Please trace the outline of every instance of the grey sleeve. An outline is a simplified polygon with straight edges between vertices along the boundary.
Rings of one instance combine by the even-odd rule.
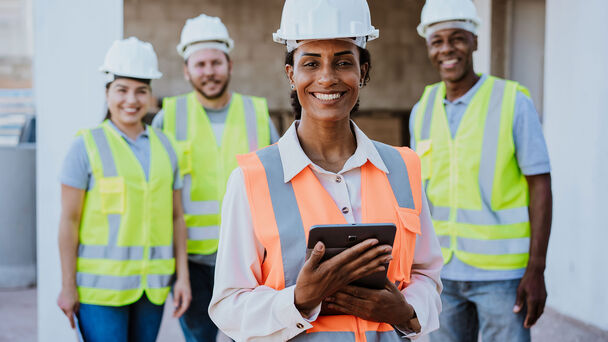
[[[78,136],[72,143],[63,162],[60,178],[61,184],[67,185],[78,189],[87,190],[90,182],[92,173],[83,136]]]
[[[164,115],[164,111],[161,109],[154,117],[151,123],[151,126],[162,130],[163,129]]]
[[[419,103],[417,102],[413,107],[410,114],[409,123],[410,143],[410,148],[415,151],[415,141],[414,132],[415,120],[415,115],[417,111]]]
[[[275,143],[278,141],[280,137],[272,119],[269,115],[270,136],[270,144],[274,144]]]
[[[542,174],[550,172],[550,164],[548,152],[541,125],[537,112],[531,99],[524,94],[518,91],[516,95],[513,128],[513,136],[517,160],[522,173],[527,176]]]

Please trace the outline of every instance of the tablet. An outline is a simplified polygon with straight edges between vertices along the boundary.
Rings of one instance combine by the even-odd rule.
[[[324,261],[357,244],[371,238],[375,238],[379,240],[379,245],[388,245],[393,246],[396,229],[395,225],[391,223],[376,223],[372,224],[351,224],[329,225],[316,225],[312,226],[309,232],[306,257],[307,260],[318,240],[325,244],[325,253],[322,259]],[[378,272],[359,279],[350,284],[354,285],[374,289],[384,289],[387,269],[383,271]]]

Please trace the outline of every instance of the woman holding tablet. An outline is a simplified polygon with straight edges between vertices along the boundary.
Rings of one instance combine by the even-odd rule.
[[[371,25],[369,9],[365,0],[286,0],[280,27],[273,40],[287,45],[285,70],[291,85],[293,108],[300,120],[295,121],[276,145],[239,157],[239,166],[230,177],[224,202],[214,293],[209,310],[211,317],[221,330],[237,341],[261,339],[275,340],[350,341],[399,341],[401,337],[427,333],[438,327],[441,258],[441,251],[433,230],[426,201],[421,186],[419,161],[415,153],[406,148],[396,148],[371,140],[351,121],[350,116],[357,106],[360,89],[368,82],[371,65],[370,53],[365,49],[366,42],[378,37],[378,31]],[[320,261],[325,251],[323,243],[316,244],[309,259],[305,260],[308,231],[314,224],[393,223],[397,228],[393,247],[378,244],[376,239],[368,239],[325,261]],[[352,281],[384,269],[388,262],[387,279],[384,289],[370,289],[349,285]],[[321,303],[333,311],[339,311],[343,315],[322,315]]]
[[[169,139],[160,131],[143,124],[142,120],[152,99],[150,81],[163,75],[158,71],[156,55],[151,45],[132,37],[114,42],[107,53],[101,71],[106,74],[106,99],[109,110],[105,121],[99,126],[79,133],[66,157],[61,177],[62,189],[61,195],[62,207],[59,231],[59,243],[62,271],[62,289],[57,302],[70,321],[71,326],[79,328],[85,341],[155,341],[159,330],[164,304],[175,272],[174,296],[175,316],[179,317],[188,307],[191,299],[186,254],[186,231],[182,213],[179,172],[175,152]]]

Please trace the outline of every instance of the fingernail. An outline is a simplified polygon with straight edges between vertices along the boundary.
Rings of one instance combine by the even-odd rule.
[[[376,239],[371,239],[371,245],[376,245],[379,241]]]
[[[513,307],[513,312],[518,313],[520,310],[521,309],[520,306],[516,305]]]
[[[317,242],[317,244],[315,246],[315,250],[318,251],[322,251],[323,249],[323,244],[321,242]]]
[[[333,302],[335,300],[334,297],[327,297],[325,300],[328,302]]]

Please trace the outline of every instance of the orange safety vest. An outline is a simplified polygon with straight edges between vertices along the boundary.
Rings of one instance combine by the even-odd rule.
[[[341,211],[308,166],[288,182],[284,183],[283,168],[277,144],[255,152],[238,156],[238,161],[243,173],[256,236],[268,253],[262,262],[262,278],[257,280],[260,284],[279,290],[294,285],[304,263],[309,229],[315,224],[347,224]],[[400,290],[409,285],[417,235],[420,235],[421,185],[420,162],[415,152],[405,147],[396,148],[377,142],[373,142],[388,169],[388,174],[378,169],[369,161],[361,167],[362,223],[394,223],[397,228],[392,254],[393,258],[388,267],[388,277],[391,282],[397,283]],[[350,315],[329,316],[319,316],[312,328],[297,336],[292,340],[377,342],[401,340],[390,324],[369,321]]]

